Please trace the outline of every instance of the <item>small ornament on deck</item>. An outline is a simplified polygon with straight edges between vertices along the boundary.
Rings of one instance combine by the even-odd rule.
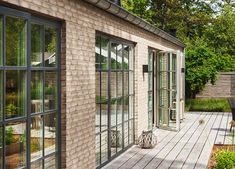
[[[146,149],[153,148],[157,143],[157,138],[153,133],[152,131],[143,131],[141,135],[139,136],[138,141],[138,145],[142,148]]]

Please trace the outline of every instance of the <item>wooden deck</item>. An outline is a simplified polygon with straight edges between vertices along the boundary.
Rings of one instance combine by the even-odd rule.
[[[205,112],[201,113],[191,112],[193,113],[186,113],[186,115],[183,123],[181,123],[181,130],[178,132],[173,131],[169,131],[158,129],[154,132],[158,140],[158,144],[152,149],[142,149],[137,146],[132,147],[124,153],[112,161],[107,165],[102,168],[109,169],[132,169],[144,169],[142,168],[151,169],[169,169],[167,168],[176,169],[182,168],[185,169],[205,169],[207,165],[213,145],[216,144],[232,144],[233,140],[232,135],[229,130],[230,128],[230,122],[232,118],[231,113],[209,113]],[[199,120],[203,119],[205,123],[203,124],[199,124]]]

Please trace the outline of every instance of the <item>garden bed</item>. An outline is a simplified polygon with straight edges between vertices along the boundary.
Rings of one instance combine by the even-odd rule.
[[[216,164],[216,153],[221,152],[219,151],[224,151],[235,152],[235,145],[229,145],[219,144],[215,144],[213,147],[212,151],[208,164],[207,169],[214,169],[214,168]]]

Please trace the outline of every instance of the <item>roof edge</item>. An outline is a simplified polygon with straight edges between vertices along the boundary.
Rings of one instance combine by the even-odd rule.
[[[180,40],[166,32],[154,26],[143,19],[133,14],[121,7],[116,4],[111,2],[107,0],[83,0],[97,7],[106,11],[107,12],[112,14],[129,22],[152,33],[179,46],[184,48],[185,46],[185,44],[180,41]]]

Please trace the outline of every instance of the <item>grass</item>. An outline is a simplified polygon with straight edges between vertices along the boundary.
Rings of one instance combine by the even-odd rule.
[[[214,112],[230,112],[231,110],[228,102],[227,99],[190,99],[186,100],[185,110],[188,111],[197,111]]]

